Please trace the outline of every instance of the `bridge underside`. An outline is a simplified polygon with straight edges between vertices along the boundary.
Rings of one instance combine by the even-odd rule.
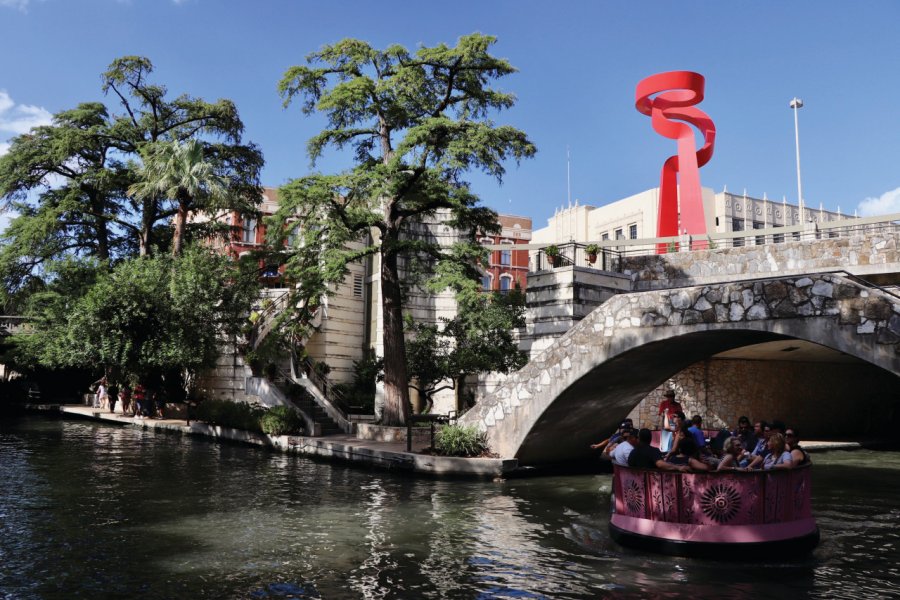
[[[526,437],[517,456],[522,464],[555,463],[596,457],[596,452],[588,447],[613,431],[623,417],[648,394],[668,378],[689,366],[710,356],[739,347],[787,338],[770,332],[743,330],[697,332],[644,345],[606,361],[570,387],[551,405],[547,408]]]

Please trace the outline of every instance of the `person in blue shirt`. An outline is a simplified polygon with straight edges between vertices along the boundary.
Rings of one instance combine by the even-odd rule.
[[[688,429],[696,443],[697,448],[701,450],[707,446],[707,444],[704,433],[702,429],[702,419],[700,415],[694,415],[691,420],[692,424]]]

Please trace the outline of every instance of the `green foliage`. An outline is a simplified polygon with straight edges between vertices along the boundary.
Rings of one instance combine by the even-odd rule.
[[[407,359],[410,374],[417,379],[417,386],[428,402],[437,391],[447,388],[459,388],[467,375],[488,372],[508,373],[527,364],[527,355],[519,350],[512,330],[524,326],[525,297],[521,291],[514,290],[508,294],[481,294],[460,304],[459,313],[452,319],[443,319],[440,325],[408,322],[408,328],[414,335],[407,345]]]
[[[308,154],[313,163],[329,148],[351,151],[356,161],[350,169],[335,175],[314,174],[292,181],[280,189],[280,208],[269,223],[270,241],[279,249],[298,221],[305,224],[287,258],[286,275],[300,283],[308,298],[320,297],[346,276],[348,263],[380,254],[384,321],[385,367],[385,424],[402,424],[409,409],[402,314],[403,300],[398,267],[401,258],[410,266],[418,262],[445,274],[464,274],[473,281],[480,278],[473,256],[484,256],[475,238],[476,232],[497,230],[496,213],[480,205],[462,176],[475,169],[501,180],[507,159],[518,160],[534,155],[535,147],[522,131],[490,121],[489,114],[513,106],[514,96],[490,87],[490,83],[516,71],[509,63],[488,53],[496,38],[475,34],[460,38],[456,46],[420,47],[414,54],[397,44],[380,51],[359,40],[346,39],[310,55],[307,66],[290,67],[278,86],[286,105],[299,101],[305,114],[322,113],[329,122],[326,128],[308,142]],[[450,211],[449,224],[471,234],[462,243],[468,250],[442,248],[434,241],[410,234],[412,225],[442,209]]]
[[[600,251],[600,246],[597,244],[588,244],[585,248],[585,252],[590,255],[595,255],[599,253]]]
[[[21,337],[22,359],[25,363],[59,368],[66,367],[94,368],[101,364],[126,376],[142,379],[164,372],[183,371],[189,383],[196,371],[214,366],[219,349],[218,340],[221,334],[234,334],[239,330],[257,288],[253,275],[241,272],[239,263],[199,248],[192,248],[176,259],[164,256],[140,258],[123,261],[112,270],[86,262],[62,262],[54,280],[47,290],[33,296],[30,311],[38,326],[34,335]]]
[[[447,425],[441,428],[436,435],[435,444],[435,450],[438,454],[448,456],[476,457],[484,454],[488,450],[486,433],[479,431],[476,426]]]
[[[676,242],[672,241],[670,241],[666,246],[666,252],[669,253],[676,253],[678,252],[678,248]]]
[[[269,409],[264,413],[260,419],[260,425],[263,432],[270,435],[288,435],[299,434],[303,428],[303,421],[300,415],[293,408],[286,406],[278,406]]]
[[[214,425],[248,431],[262,432],[261,418],[267,413],[265,409],[242,402],[234,402],[226,400],[208,399],[200,403],[196,410],[196,419]]]
[[[709,249],[717,249],[718,245],[716,241],[714,240],[709,236],[707,236]]]
[[[376,356],[372,350],[366,352],[362,359],[353,363],[354,369],[353,381],[349,384],[340,384],[335,386],[343,397],[347,405],[361,414],[373,414],[377,382],[383,378],[383,360]]]
[[[554,244],[544,247],[544,254],[549,257],[554,258],[560,256],[560,250],[558,246]]]

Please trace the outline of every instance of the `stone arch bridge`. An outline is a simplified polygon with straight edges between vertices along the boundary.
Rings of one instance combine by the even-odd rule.
[[[809,341],[861,359],[896,375],[900,374],[900,298],[846,274],[830,273],[715,284],[616,295],[591,313],[522,369],[510,376],[492,395],[478,403],[460,419],[462,424],[475,424],[488,435],[489,446],[503,457],[518,457],[520,464],[556,463],[592,457],[589,445],[606,432],[614,430],[618,420],[665,380],[690,365],[721,352],[748,345],[789,338]]]

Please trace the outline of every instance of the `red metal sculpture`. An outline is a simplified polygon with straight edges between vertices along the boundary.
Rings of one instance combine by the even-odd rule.
[[[694,238],[705,237],[707,232],[700,185],[699,168],[709,161],[713,153],[716,129],[714,124],[709,116],[693,106],[703,101],[705,80],[701,74],[687,71],[674,71],[652,75],[642,80],[636,88],[636,107],[638,111],[651,117],[654,130],[661,135],[678,141],[678,154],[670,157],[665,161],[661,176],[657,237],[668,237],[686,233]],[[689,125],[676,121],[683,121],[698,128],[703,135],[704,145],[697,151],[693,130]],[[706,239],[693,241],[692,248],[707,247]],[[679,187],[681,204],[680,217],[681,232],[679,230]]]

